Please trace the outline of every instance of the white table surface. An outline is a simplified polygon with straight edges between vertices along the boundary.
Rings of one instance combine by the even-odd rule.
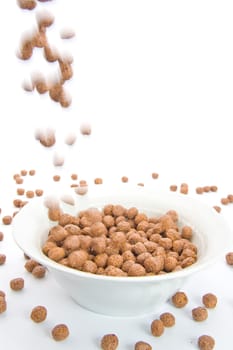
[[[189,196],[197,197],[211,206],[218,205],[223,209],[220,214],[228,221],[229,227],[233,230],[232,218],[233,204],[225,206],[220,203],[221,198],[233,193],[232,138],[233,54],[232,44],[233,26],[233,5],[231,1],[175,1],[157,2],[150,0],[97,0],[55,0],[45,4],[38,3],[37,10],[27,11],[20,10],[15,1],[5,1],[0,12],[1,65],[0,194],[1,217],[14,213],[13,199],[17,198],[16,187],[23,187],[27,190],[43,189],[47,191],[65,190],[73,182],[69,176],[73,173],[93,184],[95,177],[101,177],[105,183],[115,184],[120,182],[122,176],[128,176],[130,184],[142,182],[147,186],[168,189],[171,184],[189,183]],[[225,253],[215,265],[193,277],[183,288],[189,297],[189,303],[184,309],[178,310],[168,302],[160,310],[173,312],[176,317],[176,325],[159,338],[150,335],[150,324],[157,314],[133,318],[113,318],[95,314],[83,309],[74,303],[48,273],[44,279],[36,279],[24,269],[24,255],[15,244],[11,235],[12,226],[1,225],[0,229],[4,234],[4,240],[0,244],[0,254],[6,254],[6,263],[0,267],[0,290],[5,290],[8,308],[6,312],[0,315],[0,340],[5,350],[16,348],[23,349],[98,349],[101,336],[106,333],[116,333],[120,340],[119,349],[130,350],[138,340],[148,341],[156,350],[172,349],[197,350],[197,337],[202,334],[211,334],[216,340],[215,349],[229,350],[233,339],[233,269],[225,263]],[[55,23],[48,31],[50,42],[62,52],[73,54],[74,78],[65,85],[73,100],[70,108],[64,109],[46,96],[25,92],[21,87],[21,81],[30,79],[31,72],[40,71],[51,75],[56,69],[56,65],[46,63],[38,48],[30,61],[22,62],[15,55],[23,32],[32,30],[35,23],[35,12],[44,8],[55,16]],[[209,311],[209,318],[203,323],[194,322],[191,317],[192,308],[201,304],[201,296],[208,292],[216,293],[218,300],[217,308]],[[34,139],[35,129],[51,127],[56,131],[57,143],[50,149],[46,149]],[[50,336],[51,328],[58,323],[66,323],[70,329],[70,337],[63,342],[55,342]],[[31,308],[39,304],[46,305],[49,317],[41,324],[34,324],[29,317]],[[23,185],[16,185],[12,175],[23,170],[36,169],[35,176],[25,176]],[[9,281],[16,277],[24,277],[26,287],[20,293],[10,290]],[[198,196],[195,192],[196,186],[217,185],[219,191]],[[76,37],[66,41],[59,38],[60,30],[65,27],[75,29]],[[80,127],[83,123],[90,123],[93,133],[89,136],[80,135]],[[54,153],[65,156],[65,164],[60,168],[53,165]],[[77,134],[76,144],[70,147],[63,140],[72,132]],[[55,183],[52,178],[56,174],[61,175],[61,181]],[[151,178],[152,171],[160,175],[156,181]],[[233,243],[226,252],[233,251]]]

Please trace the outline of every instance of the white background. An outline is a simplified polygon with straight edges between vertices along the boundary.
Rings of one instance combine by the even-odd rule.
[[[232,140],[233,90],[233,5],[231,1],[216,1],[86,0],[55,0],[45,4],[38,3],[37,9],[32,11],[22,11],[13,0],[4,2],[0,11],[1,73],[0,95],[1,105],[0,148],[1,152],[0,173],[0,204],[2,215],[13,214],[12,200],[16,197],[16,186],[12,175],[23,169],[36,169],[35,177],[25,176],[24,189],[62,189],[71,184],[70,173],[76,173],[91,184],[95,177],[102,177],[104,182],[118,183],[123,175],[128,176],[131,183],[143,182],[147,186],[169,189],[170,184],[189,183],[189,196],[197,196],[194,191],[197,186],[218,185],[218,192],[205,194],[197,197],[211,205],[221,205],[222,214],[233,228],[231,220],[233,205],[222,206],[219,199],[233,192]],[[2,226],[5,238],[0,244],[0,252],[7,255],[6,264],[0,267],[0,289],[7,293],[8,311],[0,316],[0,330],[1,342],[6,350],[17,347],[26,349],[98,349],[101,336],[108,332],[118,333],[120,340],[120,349],[131,350],[137,340],[146,340],[158,350],[173,348],[188,350],[197,348],[196,341],[198,336],[204,333],[211,334],[216,340],[216,349],[227,350],[232,342],[233,306],[233,294],[232,269],[226,265],[224,255],[217,265],[197,276],[184,287],[191,301],[185,310],[176,310],[170,304],[164,305],[164,311],[170,310],[177,316],[177,325],[160,338],[156,339],[150,335],[149,326],[152,319],[159,315],[153,315],[132,319],[114,319],[94,314],[80,308],[71,301],[49,275],[43,280],[36,280],[24,270],[24,258],[11,237],[11,227]],[[48,95],[42,96],[35,92],[27,93],[21,87],[23,80],[30,80],[32,72],[41,72],[50,75],[57,71],[57,64],[48,64],[44,59],[40,49],[36,49],[32,59],[24,62],[15,57],[22,35],[34,28],[36,24],[35,12],[45,9],[55,16],[54,25],[47,30],[50,43],[62,53],[70,53],[74,59],[73,67],[74,73],[73,79],[64,85],[73,98],[71,108],[64,109],[49,99]],[[219,299],[218,307],[210,312],[208,320],[197,325],[190,317],[191,308],[201,303],[201,295],[206,292],[215,292]],[[35,129],[51,127],[56,131],[57,143],[52,149],[44,149],[34,138]],[[65,342],[57,343],[51,339],[50,330],[57,323],[68,323],[72,334]],[[48,309],[48,319],[39,326],[32,323],[29,317],[31,308],[38,304],[45,304]],[[9,287],[10,278],[24,276],[26,287],[21,293],[12,292]],[[75,38],[66,41],[60,39],[59,35],[62,28],[72,28],[76,33]],[[80,134],[80,126],[84,123],[90,123],[93,132],[88,138]],[[64,167],[53,167],[53,157],[55,153],[65,156]],[[78,137],[74,146],[68,147],[63,140],[73,131]],[[55,184],[51,177],[56,174],[61,174],[61,181]],[[160,173],[157,180],[151,180],[151,172]]]

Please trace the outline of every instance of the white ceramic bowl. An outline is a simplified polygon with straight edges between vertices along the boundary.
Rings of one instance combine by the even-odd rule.
[[[98,313],[114,316],[128,316],[141,315],[153,312],[160,307],[178,290],[182,287],[186,279],[210,265],[227,249],[232,239],[228,228],[221,215],[212,208],[195,199],[190,198],[186,195],[170,192],[157,191],[138,186],[133,188],[124,183],[122,187],[109,189],[101,185],[90,191],[84,196],[75,196],[75,205],[69,205],[62,202],[63,211],[74,214],[81,210],[93,207],[100,208],[107,204],[121,204],[127,207],[135,206],[149,215],[156,214],[162,214],[171,209],[177,210],[181,223],[190,225],[194,230],[194,242],[198,247],[198,259],[196,263],[180,271],[168,273],[163,275],[139,277],[115,277],[91,274],[63,266],[51,260],[42,253],[41,247],[47,236],[52,223],[48,221],[47,212],[42,198],[34,198],[15,216],[13,224],[13,236],[19,247],[29,256],[48,268],[57,281],[74,300],[83,307]]]

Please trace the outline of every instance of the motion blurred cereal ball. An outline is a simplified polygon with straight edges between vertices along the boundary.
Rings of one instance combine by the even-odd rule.
[[[88,123],[82,123],[80,127],[80,131],[82,135],[90,135],[92,131],[91,129],[91,125]]]

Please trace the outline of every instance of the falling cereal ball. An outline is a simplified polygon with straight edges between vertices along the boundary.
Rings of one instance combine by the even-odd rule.
[[[22,87],[24,91],[28,92],[32,92],[34,89],[34,87],[32,83],[26,80],[25,79],[22,83]]]
[[[34,0],[17,0],[18,6],[22,9],[32,10],[37,6],[37,2]]]
[[[214,349],[215,343],[215,342],[214,338],[208,335],[203,335],[198,338],[198,346],[200,350],[210,350]]]
[[[76,138],[77,138],[76,134],[72,132],[71,132],[66,136],[65,140],[65,143],[70,146],[74,144],[76,142]]]
[[[75,31],[73,29],[69,28],[63,28],[62,30],[61,28],[60,35],[61,39],[70,39],[74,37],[75,35]]]
[[[116,334],[106,334],[102,337],[101,342],[101,349],[106,350],[113,350],[117,349],[119,342],[118,338]]]
[[[85,195],[88,191],[88,186],[79,186],[75,188],[75,193],[79,195]]]
[[[61,166],[63,165],[65,160],[63,155],[59,154],[56,152],[55,154],[54,152],[53,161],[54,166]]]
[[[35,131],[35,137],[43,146],[47,147],[51,147],[56,143],[56,139],[54,130],[49,128],[44,130],[39,129]]]
[[[80,131],[82,135],[90,135],[91,133],[91,128],[90,124],[86,123],[82,123],[80,127]]]
[[[54,22],[54,16],[50,13],[46,11],[43,10],[43,11],[38,12],[36,15],[37,22],[39,30],[42,31],[40,30],[44,31],[46,27],[50,27]]]
[[[63,324],[59,324],[57,325],[53,328],[51,334],[52,332],[52,336],[54,340],[59,341],[65,340],[69,335],[69,330],[67,326],[68,325]]]

